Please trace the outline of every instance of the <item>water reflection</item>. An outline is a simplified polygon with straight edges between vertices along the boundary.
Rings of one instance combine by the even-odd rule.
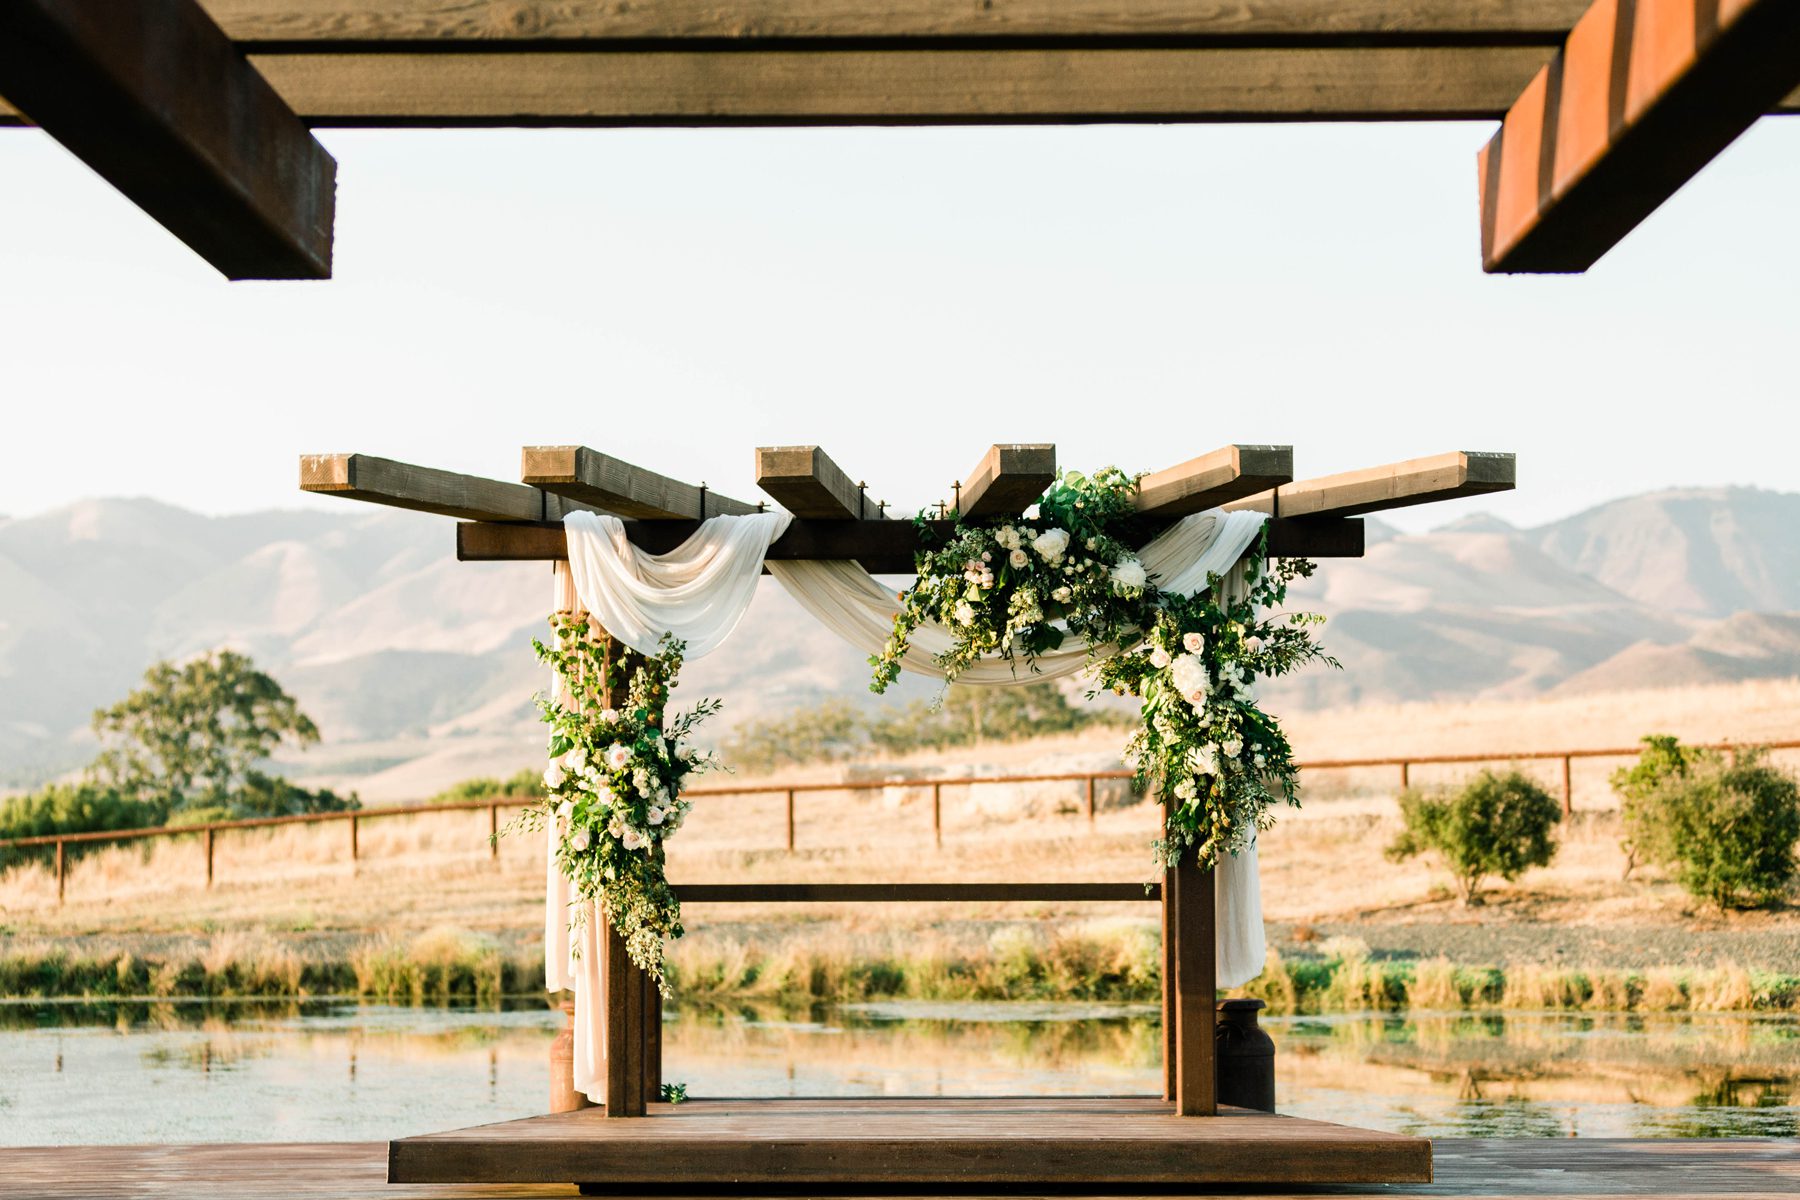
[[[415,1008],[330,1002],[0,1004],[0,1144],[383,1138],[533,1114],[543,1107],[547,1046],[561,1016],[536,999],[495,1008]],[[1413,1133],[1483,1137],[1650,1136],[1659,1137],[1800,1136],[1800,1019],[1748,1016],[1510,1013],[1310,1016],[1269,1020],[1278,1045],[1278,1089],[1283,1112]],[[669,1012],[665,1032],[666,1075],[697,1095],[924,1095],[1149,1093],[1160,1087],[1160,1025],[1154,1006],[889,1003],[796,1011],[743,1007],[688,1008]]]

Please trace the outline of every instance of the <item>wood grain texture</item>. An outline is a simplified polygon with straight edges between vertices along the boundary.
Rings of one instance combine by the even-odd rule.
[[[909,1187],[1190,1185],[1226,1182],[1424,1182],[1431,1177],[1431,1144],[1423,1139],[1234,1109],[1212,1117],[1179,1117],[1170,1104],[1156,1098],[1106,1097],[978,1100],[833,1098],[826,1100],[697,1100],[674,1106],[653,1104],[647,1121],[610,1121],[591,1109],[394,1141],[389,1176],[396,1183],[605,1181],[614,1190],[653,1180],[660,1186],[770,1185],[801,1187],[903,1183]]]
[[[331,275],[336,162],[195,0],[139,0],[122,5],[106,0],[12,0],[0,5],[0,90],[64,146],[229,279],[324,279]]]
[[[757,448],[755,465],[757,486],[796,517],[814,519],[868,519],[880,516],[876,503],[817,445]]]
[[[522,450],[521,479],[551,493],[588,504],[621,516],[652,520],[696,520],[724,514],[740,514],[758,511],[757,507],[719,494],[703,486],[675,480],[583,446],[534,446]]]
[[[848,903],[1109,902],[1158,901],[1162,889],[1140,883],[1081,883],[1039,882],[805,884],[762,883],[746,884],[687,884],[673,883],[684,904],[727,903]]]
[[[911,521],[794,520],[785,534],[771,545],[766,557],[773,560],[836,559],[857,561],[874,574],[913,575],[920,533]],[[460,561],[554,561],[567,559],[567,540],[560,525],[512,525],[483,521],[466,521],[456,526],[457,556]],[[1365,545],[1362,522],[1329,517],[1280,518],[1269,523],[1269,546],[1275,556],[1326,558],[1361,557]],[[628,539],[650,553],[665,553],[694,532],[695,521],[625,521]],[[940,539],[953,523],[932,521],[926,523]]]
[[[561,0],[203,0],[203,4],[234,38],[247,42],[404,43],[602,40],[664,41],[697,39],[736,43],[794,40],[874,39],[1205,38],[1375,43],[1426,38],[1555,45],[1575,23],[1587,0],[1274,0],[1202,5],[1181,0],[986,0],[978,5],[957,0],[766,0],[660,0],[653,4],[579,4]]]
[[[1057,477],[1056,453],[1054,444],[1034,444],[1013,443],[992,445],[961,484],[954,503],[965,517],[1015,516],[1037,501]]]
[[[1229,445],[1164,470],[1145,475],[1139,480],[1137,505],[1138,511],[1166,516],[1178,516],[1198,512],[1290,482],[1293,476],[1292,446],[1268,445]]]
[[[1494,273],[1568,273],[1586,270],[1800,83],[1800,5],[1788,0],[1596,0],[1549,63],[1530,81],[1478,158],[1483,268]]]
[[[149,1196],[202,1200],[524,1200],[572,1195],[567,1184],[408,1185],[386,1183],[388,1143],[359,1143],[84,1146],[0,1149],[0,1197],[10,1200],[136,1200]],[[1648,1200],[1729,1196],[1742,1200],[1790,1200],[1800,1192],[1800,1143],[1762,1139],[1656,1141],[1652,1140],[1585,1139],[1436,1139],[1433,1148],[1435,1182],[1424,1185],[1340,1185],[1329,1194],[1382,1196],[1390,1200],[1441,1198],[1590,1198],[1594,1200]],[[1238,1200],[1318,1200],[1319,1188],[1268,1187],[1232,1190]],[[845,1194],[825,1191],[811,1194],[825,1200]],[[1129,1190],[1110,1193],[1121,1200],[1133,1195]],[[645,1191],[642,1196],[667,1196],[664,1191]],[[985,1194],[1018,1194],[1011,1188]]]
[[[1343,517],[1512,489],[1516,483],[1516,457],[1508,453],[1457,451],[1300,481],[1225,505],[1228,510],[1242,509],[1277,513],[1284,518]]]
[[[358,454],[303,455],[300,460],[300,490],[448,516],[461,520],[497,522],[538,522],[546,519],[545,494],[536,488]]]
[[[1217,931],[1215,886],[1212,872],[1195,867],[1190,858],[1165,874],[1163,899],[1172,946],[1173,979],[1171,1013],[1173,1018],[1175,1061],[1173,1105],[1182,1117],[1211,1117],[1218,1111],[1215,1057]]]

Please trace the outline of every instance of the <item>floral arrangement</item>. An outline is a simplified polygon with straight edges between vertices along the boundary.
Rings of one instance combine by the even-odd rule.
[[[546,801],[521,818],[525,827],[540,828],[550,818],[562,822],[557,862],[581,901],[599,901],[624,939],[630,959],[663,985],[664,942],[682,935],[680,903],[666,879],[664,844],[681,826],[691,805],[680,796],[687,777],[717,765],[710,755],[687,745],[692,729],[721,706],[706,699],[685,714],[667,713],[668,694],[682,663],[683,643],[665,636],[657,656],[635,655],[596,632],[582,614],[553,616],[554,641],[533,643],[539,659],[554,668],[562,684],[560,699],[539,699],[542,718],[550,727],[549,762],[543,777]],[[577,906],[575,920],[584,920],[588,905]]]
[[[1037,656],[1059,648],[1070,633],[1087,639],[1101,686],[1140,699],[1141,726],[1124,751],[1142,784],[1160,790],[1166,803],[1165,837],[1156,844],[1160,864],[1172,867],[1190,851],[1202,867],[1249,846],[1257,831],[1271,826],[1276,801],[1297,805],[1297,769],[1281,727],[1252,697],[1256,677],[1281,675],[1315,659],[1337,665],[1320,650],[1312,631],[1324,619],[1314,614],[1261,615],[1283,604],[1291,580],[1312,574],[1312,563],[1296,558],[1267,563],[1266,534],[1248,554],[1240,581],[1211,576],[1209,588],[1191,597],[1160,591],[1132,549],[1148,532],[1136,511],[1136,482],[1114,467],[1087,476],[1071,471],[1019,520],[958,521],[947,543],[919,551],[917,584],[904,594],[884,651],[871,658],[874,692],[892,684],[915,630],[932,622],[951,632],[953,646],[937,660],[950,681],[985,654],[1032,665]]]

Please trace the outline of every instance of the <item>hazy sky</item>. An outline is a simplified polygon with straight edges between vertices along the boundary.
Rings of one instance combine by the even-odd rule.
[[[320,135],[340,163],[336,279],[325,283],[229,284],[39,132],[0,129],[0,513],[27,515],[93,495],[145,495],[208,512],[333,503],[294,490],[299,453],[350,450],[515,479],[520,444],[579,442],[750,500],[753,446],[816,441],[878,495],[907,508],[940,497],[993,441],[1057,441],[1064,465],[1157,469],[1228,442],[1292,442],[1301,476],[1459,448],[1517,450],[1522,487],[1510,497],[1418,510],[1401,522],[1417,528],[1483,508],[1531,524],[1625,493],[1667,485],[1736,483],[1800,491],[1795,405],[1800,344],[1800,119],[1763,121],[1585,278],[1490,279],[1478,267],[1474,155],[1487,124],[935,130],[345,132]]]

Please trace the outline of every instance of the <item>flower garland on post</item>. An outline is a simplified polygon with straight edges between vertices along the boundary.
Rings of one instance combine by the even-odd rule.
[[[914,631],[932,621],[951,632],[953,647],[937,659],[949,682],[985,654],[1032,664],[1037,656],[1060,647],[1070,632],[1086,639],[1099,666],[1100,686],[1139,698],[1142,724],[1124,750],[1140,784],[1162,792],[1166,808],[1164,837],[1156,843],[1159,865],[1173,867],[1190,851],[1202,868],[1251,845],[1257,831],[1271,826],[1277,800],[1297,806],[1297,768],[1279,722],[1255,703],[1250,685],[1257,677],[1282,675],[1312,660],[1338,664],[1322,652],[1311,630],[1324,620],[1316,614],[1260,615],[1284,603],[1289,583],[1311,574],[1314,564],[1300,558],[1267,562],[1266,532],[1249,552],[1239,579],[1211,576],[1209,588],[1188,598],[1160,591],[1131,548],[1147,531],[1136,509],[1136,482],[1114,467],[1087,476],[1070,471],[1021,519],[961,520],[945,545],[919,551],[917,584],[904,594],[884,651],[872,657],[873,691],[882,692],[896,679]]]
[[[663,969],[665,941],[682,936],[680,903],[665,876],[665,841],[680,828],[692,804],[680,797],[687,776],[717,766],[711,755],[687,745],[695,726],[721,708],[718,700],[703,700],[687,713],[668,714],[669,691],[681,667],[684,644],[666,635],[656,656],[631,653],[593,626],[583,612],[552,616],[553,642],[532,642],[539,659],[553,668],[562,684],[560,699],[539,699],[542,718],[551,728],[544,803],[526,811],[512,826],[540,830],[548,819],[563,822],[556,863],[582,903],[576,906],[575,924],[584,922],[591,902],[598,901],[624,940],[629,957],[667,992]]]

